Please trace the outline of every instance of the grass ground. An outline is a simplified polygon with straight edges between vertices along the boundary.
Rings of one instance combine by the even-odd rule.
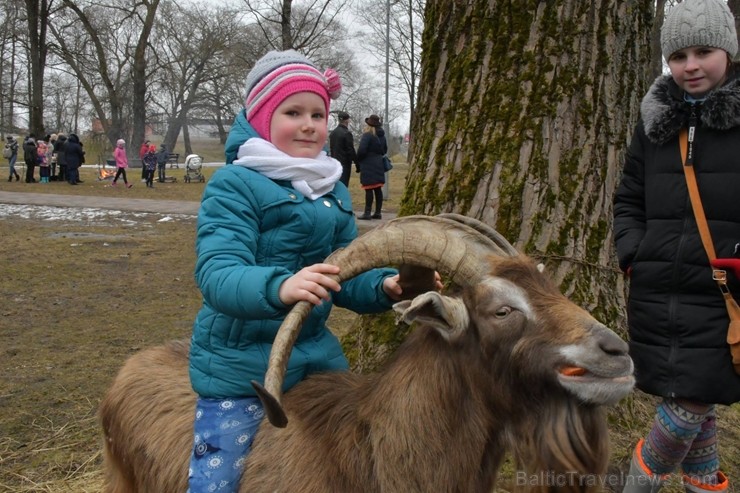
[[[0,492],[99,492],[102,484],[99,430],[95,414],[101,396],[125,358],[142,348],[190,335],[192,320],[199,307],[199,295],[192,278],[194,221],[190,218],[173,216],[169,222],[156,215],[125,214],[71,221],[0,216],[0,234],[3,239],[3,267],[0,279],[0,442]],[[105,182],[96,181],[96,169],[83,169],[83,185],[72,187],[65,183],[33,184],[0,181],[0,190],[186,200],[198,201],[204,184],[167,183],[150,190],[137,183],[132,189],[112,188]],[[614,472],[624,469],[632,446],[644,433],[652,418],[653,399],[637,392],[609,412]],[[740,478],[740,409],[723,407],[719,409],[722,466],[731,478]],[[386,202],[387,210],[394,211],[400,199],[406,167],[399,163],[391,176],[390,200]],[[336,309],[331,321],[332,328],[346,326],[354,321],[350,313]],[[355,205],[361,202],[358,186],[354,186]],[[205,168],[207,178],[217,168]],[[675,486],[667,491],[680,491]]]

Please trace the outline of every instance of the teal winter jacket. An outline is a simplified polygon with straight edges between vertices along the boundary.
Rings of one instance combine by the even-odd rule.
[[[231,128],[225,144],[225,160],[226,164],[231,164],[236,159],[239,147],[250,138],[260,137],[249,123],[247,122],[245,110],[241,110],[236,116]]]
[[[279,327],[290,308],[280,301],[278,291],[282,282],[304,267],[323,261],[334,250],[350,243],[357,235],[350,196],[346,187],[338,181],[333,191],[312,202],[294,189],[289,182],[274,181],[248,168],[231,164],[217,171],[205,187],[197,222],[195,280],[202,294],[202,306],[194,323],[190,359],[190,375],[193,388],[201,397],[212,398],[255,396],[250,380],[263,381],[272,344]],[[348,365],[339,342],[325,325],[333,303],[360,313],[376,313],[389,309],[393,302],[382,290],[383,279],[396,273],[394,269],[373,269],[343,283],[341,291],[332,295],[332,301],[313,308],[299,335],[288,363],[284,387],[284,392],[312,372],[348,369]]]

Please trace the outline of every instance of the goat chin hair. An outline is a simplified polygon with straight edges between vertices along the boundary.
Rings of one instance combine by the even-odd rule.
[[[541,402],[538,412],[524,418],[521,422],[516,424],[511,437],[510,449],[517,465],[512,487],[519,492],[567,492],[589,493],[603,490],[602,485],[608,465],[609,453],[609,439],[603,407],[585,404],[568,395],[558,395]]]

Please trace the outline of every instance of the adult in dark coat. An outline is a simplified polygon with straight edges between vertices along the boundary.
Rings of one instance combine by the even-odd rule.
[[[364,120],[367,125],[360,141],[357,152],[357,162],[361,185],[365,192],[365,205],[364,214],[357,218],[362,220],[377,219],[382,219],[381,211],[383,199],[382,188],[385,183],[385,173],[383,157],[387,152],[387,144],[384,131],[379,116],[372,115]],[[375,200],[375,213],[371,215],[374,198]]]
[[[159,149],[156,153],[158,176],[158,182],[163,184],[166,180],[166,165],[169,158],[169,152],[165,144],[161,144]]]
[[[740,160],[740,71],[729,63],[738,50],[734,19],[724,0],[685,0],[670,10],[662,29],[661,43],[671,74],[658,77],[642,101],[640,118],[627,153],[623,176],[614,200],[614,234],[620,268],[630,276],[628,311],[630,354],[634,361],[638,388],[661,398],[650,433],[636,445],[624,493],[656,492],[662,476],[679,469],[691,483],[690,492],[728,490],[727,479],[719,469],[715,404],[731,404],[740,401],[740,377],[734,370],[727,338],[729,319],[722,294],[715,281],[698,229],[689,198],[679,144],[679,131],[683,128],[693,135],[691,155],[703,207],[718,257],[734,257],[740,238]],[[740,294],[740,280],[728,274],[729,288],[737,298]]]
[[[67,170],[67,181],[72,185],[76,185],[80,183],[79,174],[79,168],[84,161],[84,152],[78,136],[72,132],[67,140],[64,150],[64,154]]]
[[[338,115],[339,124],[331,133],[329,138],[330,144],[330,155],[341,163],[342,167],[342,174],[340,181],[348,187],[352,169],[352,163],[357,162],[357,158],[354,146],[354,138],[348,127],[350,120],[350,114],[339,110]]]
[[[23,145],[24,155],[24,160],[26,167],[25,183],[35,183],[34,173],[38,158],[37,147],[34,134],[30,134],[24,141]]]
[[[7,142],[5,146],[10,152],[10,156],[8,156],[9,175],[8,182],[12,181],[13,176],[15,176],[16,182],[19,181],[20,177],[15,168],[15,164],[17,160],[18,155],[18,151],[19,145],[14,136],[8,135],[6,138]]]
[[[57,163],[59,170],[58,181],[63,181],[67,180],[67,167],[65,155],[65,149],[67,141],[67,136],[60,132],[57,136],[57,140],[54,145],[54,151],[57,157]]]

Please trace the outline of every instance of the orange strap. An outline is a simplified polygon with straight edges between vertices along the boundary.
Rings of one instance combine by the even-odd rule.
[[[700,197],[693,164],[687,164],[688,132],[686,128],[681,128],[679,135],[679,141],[684,173],[695,218],[704,248],[710,261],[715,260],[716,255],[711,236]],[[729,293],[726,283],[726,271],[713,268],[713,278],[717,283],[722,293]]]
[[[686,164],[688,141],[688,132],[686,128],[681,128],[679,135],[679,139],[682,161],[690,198],[696,221],[703,244],[710,261],[716,259],[716,255],[700,197],[693,165]]]

